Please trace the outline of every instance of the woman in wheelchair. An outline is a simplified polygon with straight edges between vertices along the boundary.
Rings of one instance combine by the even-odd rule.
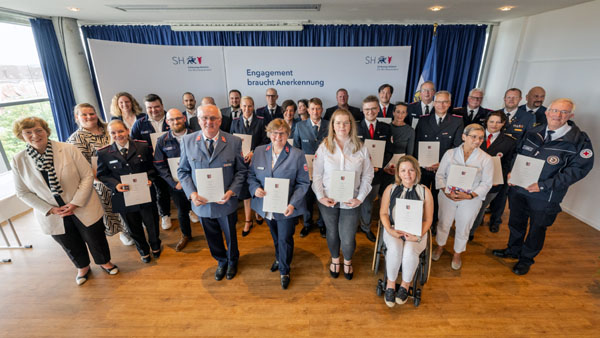
[[[427,233],[432,223],[434,210],[432,194],[428,188],[418,183],[421,176],[420,168],[417,160],[411,156],[403,156],[398,162],[395,173],[395,183],[388,186],[382,195],[380,211],[380,220],[385,229],[383,237],[387,250],[385,261],[386,265],[387,283],[384,298],[386,304],[391,308],[396,304],[404,304],[408,297],[408,291],[419,262],[419,255],[425,250],[427,243]],[[423,211],[421,237],[406,232],[394,229],[394,209],[397,198],[423,200]],[[396,280],[402,265],[402,281],[396,294]]]

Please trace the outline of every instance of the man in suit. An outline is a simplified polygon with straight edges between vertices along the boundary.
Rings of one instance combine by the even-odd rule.
[[[526,111],[518,109],[518,105],[521,99],[521,91],[517,88],[510,88],[505,93],[504,100],[505,108],[501,110],[506,116],[507,118],[505,133],[513,137],[518,141],[522,138],[525,133],[533,126],[535,117]],[[498,228],[502,222],[502,215],[505,209],[507,199],[507,195],[509,187],[507,183],[505,183],[491,203],[490,206],[491,213],[489,226],[492,230]]]
[[[246,178],[248,169],[243,160],[240,139],[228,133],[219,130],[221,123],[221,112],[215,105],[208,105],[203,107],[199,116],[202,130],[189,135],[185,135],[181,144],[181,153],[178,177],[187,196],[191,201],[193,211],[200,217],[211,254],[218,262],[218,267],[215,273],[215,279],[220,280],[224,277],[231,279],[236,275],[239,255],[236,231],[237,211],[238,200],[234,197],[239,195]],[[209,168],[221,168],[225,192],[219,202],[210,202],[197,191],[197,183],[196,169],[206,169]],[[222,241],[225,236],[227,249]]]
[[[326,109],[325,114],[323,118],[329,121],[334,112],[339,108],[345,109],[349,111],[353,116],[357,123],[363,119],[361,111],[358,107],[350,106],[348,102],[349,97],[347,89],[341,88],[336,92],[336,97],[337,105]]]
[[[185,111],[186,121],[190,121],[192,118],[196,116],[196,103],[197,103],[194,96],[191,92],[185,92],[182,97],[183,103],[185,107]],[[200,129],[195,129],[192,128],[194,132]]]
[[[526,104],[519,106],[519,110],[521,110],[531,114],[534,116],[533,122],[535,125],[539,125],[547,123],[545,114],[546,108],[543,104],[546,94],[545,89],[539,86],[531,88],[526,96]]]
[[[468,99],[468,103],[466,107],[454,108],[453,113],[455,115],[462,115],[464,127],[472,123],[476,123],[481,125],[485,127],[484,123],[487,117],[491,110],[481,107],[481,103],[484,96],[484,90],[479,88],[474,88],[469,92]]]
[[[362,108],[364,115],[364,119],[358,125],[357,132],[358,136],[363,141],[367,139],[385,141],[385,153],[383,162],[385,166],[392,156],[390,140],[391,140],[391,128],[389,124],[376,121],[380,111],[379,101],[377,97],[370,95],[363,100]],[[375,174],[371,184],[372,188],[370,192],[359,207],[360,215],[360,230],[366,234],[366,237],[374,243],[376,239],[371,230],[371,223],[373,204],[374,199],[378,194],[385,174],[382,168],[374,168]]]
[[[547,124],[537,126],[528,131],[517,146],[517,154],[536,158],[546,161],[537,182],[533,183],[527,187],[511,186],[509,193],[510,212],[509,223],[510,234],[506,248],[501,250],[493,250],[493,254],[502,258],[511,258],[518,259],[512,270],[517,275],[527,274],[535,258],[543,248],[547,228],[552,225],[561,209],[560,204],[571,185],[584,178],[592,169],[594,162],[593,150],[589,136],[575,125],[570,119],[574,116],[573,112],[575,105],[571,99],[556,99],[546,111]]]
[[[439,142],[439,161],[447,150],[459,146],[462,142],[462,134],[464,127],[461,116],[448,114],[448,110],[451,105],[451,94],[446,91],[438,91],[434,98],[434,113],[423,115],[419,118],[415,133],[416,134],[415,153],[418,160],[419,142],[426,141],[430,141]],[[434,215],[433,224],[436,224],[438,217],[438,191],[435,187],[435,175],[439,166],[439,162],[429,167],[421,168],[421,183],[431,189],[432,194],[434,201]],[[432,226],[432,232],[436,228]]]
[[[421,86],[419,91],[420,95],[420,101],[414,102],[408,105],[407,111],[408,113],[405,119],[405,123],[412,126],[414,128],[416,128],[417,122],[420,117],[424,115],[433,115],[435,111],[433,110],[435,109],[433,101],[436,92],[434,83],[431,81],[425,81]]]
[[[393,119],[393,113],[395,109],[395,105],[390,102],[391,98],[393,94],[393,87],[388,83],[382,85],[378,88],[379,104],[380,111],[377,117],[389,117]]]
[[[161,132],[166,132],[170,130],[165,118],[166,114],[162,100],[157,94],[147,94],[144,100],[147,116],[137,119],[131,129],[131,137],[136,140],[143,140],[153,146],[151,139],[151,134]],[[158,177],[153,182],[156,188],[157,200],[159,213],[161,217],[161,225],[164,230],[168,230],[172,227],[170,216],[170,194],[168,184],[162,178]]]
[[[308,113],[309,111],[309,119],[297,122],[297,126],[294,138],[294,147],[301,149],[308,155],[314,155],[319,145],[322,141],[328,135],[329,121],[321,118],[323,110],[322,105],[322,101],[318,98],[312,98],[309,102]],[[306,212],[304,215],[304,226],[300,233],[300,237],[304,237],[308,235],[313,224],[313,211],[315,207],[316,197],[312,189],[309,190],[306,196],[307,204]],[[320,215],[317,224],[320,230],[321,237],[325,238],[326,234],[325,225]]]
[[[275,88],[269,88],[266,92],[266,97],[267,105],[256,110],[256,114],[263,117],[266,125],[268,125],[270,121],[276,118],[283,118],[283,113],[281,107],[277,104],[278,94]]]
[[[240,117],[242,111],[240,107],[241,99],[241,93],[238,89],[233,89],[229,91],[229,107],[221,108],[221,112],[222,116],[227,116],[231,120]]]

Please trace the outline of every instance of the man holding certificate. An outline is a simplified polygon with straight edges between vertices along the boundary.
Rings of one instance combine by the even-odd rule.
[[[328,136],[321,144],[316,152],[313,170],[313,181],[312,188],[319,202],[318,206],[327,228],[326,235],[328,246],[331,256],[330,273],[333,278],[338,278],[340,270],[340,246],[344,257],[344,275],[349,281],[353,276],[352,258],[356,246],[355,237],[358,225],[359,207],[371,190],[371,184],[374,173],[367,150],[357,136],[356,124],[350,112],[346,110],[340,109],[334,113],[330,122]]]
[[[379,105],[379,101],[376,96],[370,95],[363,100],[363,107],[364,118],[358,125],[357,130],[358,136],[365,144],[371,156],[371,161],[375,171],[372,183],[372,190],[359,208],[360,212],[360,230],[364,233],[371,242],[375,242],[375,236],[371,230],[371,225],[373,202],[375,198],[378,194],[385,175],[383,168],[393,156],[390,143],[391,129],[389,124],[378,122],[377,118],[380,109]],[[380,164],[375,160],[383,158]],[[370,144],[368,140],[372,140]]]
[[[458,270],[462,267],[461,253],[465,251],[471,227],[485,197],[492,186],[494,169],[491,156],[479,148],[484,139],[485,131],[481,125],[474,123],[466,127],[462,135],[463,144],[456,148],[448,150],[443,156],[436,174],[436,186],[439,191],[439,221],[437,227],[436,241],[438,246],[432,253],[432,260],[438,261],[443,252],[451,226],[455,221],[454,255],[451,264],[452,269]]]
[[[448,110],[451,105],[451,94],[446,91],[440,91],[435,94],[434,101],[434,113],[422,115],[419,119],[415,132],[416,133],[415,152],[417,158],[421,164],[422,174],[420,183],[431,189],[434,200],[434,216],[433,224],[436,225],[438,218],[438,192],[435,188],[435,176],[439,166],[439,162],[446,151],[461,144],[461,136],[464,126],[461,116],[448,114]],[[440,145],[437,154],[425,154],[418,145],[422,142],[436,142]],[[430,157],[434,156],[433,160],[437,160],[438,162],[423,165],[424,157]],[[431,230],[435,235],[435,225]],[[431,149],[436,149],[436,147],[431,147]]]
[[[292,259],[294,246],[293,236],[297,217],[303,215],[305,211],[305,196],[310,186],[307,163],[303,151],[286,143],[292,128],[282,119],[276,118],[267,125],[267,130],[271,143],[267,145],[260,146],[255,149],[248,176],[249,190],[253,197],[251,204],[256,213],[265,218],[271,232],[275,249],[275,260],[270,268],[272,272],[279,270],[281,286],[286,290],[290,282],[290,267]]]
[[[512,270],[516,275],[524,275],[528,272],[536,257],[543,247],[547,227],[552,225],[561,209],[560,203],[571,185],[585,177],[592,170],[594,159],[592,145],[590,139],[587,134],[579,129],[570,119],[574,116],[573,112],[575,105],[571,99],[562,98],[554,101],[546,111],[547,124],[534,127],[527,132],[517,146],[516,154],[534,160],[541,160],[545,162],[541,171],[536,173],[537,181],[525,187],[513,185],[509,191],[509,204],[510,210],[509,223],[510,235],[506,249],[492,251],[494,255],[504,258],[514,258],[519,260]],[[519,175],[514,167],[509,174],[509,183],[512,175]]]
[[[231,279],[236,275],[239,256],[236,232],[237,210],[238,200],[234,197],[239,195],[247,175],[247,167],[243,158],[240,139],[228,133],[219,130],[221,123],[221,112],[215,105],[205,105],[199,115],[199,120],[201,124],[201,131],[184,136],[181,146],[180,164],[178,170],[178,177],[186,194],[193,204],[191,209],[200,217],[211,254],[218,262],[218,267],[215,273],[215,279],[220,280],[224,277]],[[216,182],[213,184],[201,184],[198,180]],[[222,241],[225,236],[227,249]],[[216,202],[208,202],[214,199]]]
[[[180,143],[185,135],[192,133],[192,130],[186,128],[186,117],[182,112],[177,109],[170,109],[167,113],[166,120],[170,127],[170,131],[158,138],[154,156],[154,165],[162,179],[170,186],[170,193],[177,208],[179,225],[182,236],[174,249],[178,252],[184,249],[192,237],[191,233],[190,218],[191,204],[184,192],[181,184],[177,179],[177,164],[174,169],[170,164],[171,160],[178,162],[180,155]]]

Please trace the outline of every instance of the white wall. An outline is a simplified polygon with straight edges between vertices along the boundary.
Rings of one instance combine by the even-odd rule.
[[[519,87],[525,92],[533,86],[540,85],[546,89],[546,107],[553,100],[560,97],[568,97],[574,100],[577,105],[573,121],[590,136],[596,152],[600,150],[600,119],[597,102],[600,97],[600,87],[597,83],[600,78],[600,45],[597,34],[597,16],[600,11],[600,0],[524,18],[503,22],[500,29],[486,85],[486,106],[496,108],[501,106],[504,91],[510,87]],[[600,207],[598,207],[598,189],[600,182],[599,157],[596,156],[593,169],[585,179],[572,186],[562,204],[563,209],[572,215],[600,230]]]

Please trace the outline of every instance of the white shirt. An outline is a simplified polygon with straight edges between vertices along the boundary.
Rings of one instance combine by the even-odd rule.
[[[128,142],[124,145],[126,146],[120,146],[117,142],[116,144],[119,151],[120,153],[123,148],[124,148],[128,150],[129,146],[129,142]]]
[[[246,127],[246,123],[247,123],[249,127],[250,126],[252,122],[253,116],[255,115],[253,115],[248,118],[246,118],[242,116],[244,127]]]
[[[368,121],[365,119],[366,124],[367,126],[367,130],[369,130],[371,124],[372,126],[373,124],[373,128],[375,131],[376,127],[377,120],[371,121],[373,122]]]
[[[321,143],[315,154],[315,159],[313,165],[313,179],[312,188],[318,200],[327,196],[331,187],[331,173],[336,170],[351,171],[355,172],[354,191],[353,197],[362,202],[372,189],[371,183],[374,176],[374,170],[370,160],[368,150],[363,145],[359,151],[353,153],[353,146],[349,139],[344,143],[343,151],[336,142],[333,155],[325,146],[325,143]],[[340,208],[345,209],[352,209],[345,204],[340,202]]]
[[[525,108],[527,112],[531,111],[532,114],[535,114],[540,107],[535,108],[531,108],[526,105],[525,104]]]
[[[318,128],[319,131],[320,129],[320,127],[322,119],[320,119],[318,123],[315,124],[312,120],[312,119],[309,118],[310,122],[312,127],[314,128],[314,126],[317,126]]]
[[[471,111],[473,111],[471,118],[475,117],[477,115],[479,108],[480,107],[475,108],[471,108],[467,106],[467,115],[471,115]]]
[[[555,140],[565,135],[570,131],[572,127],[567,123],[566,122],[563,126],[555,130],[551,137],[551,140]],[[546,135],[544,135],[546,138],[548,129],[546,129]]]
[[[493,136],[492,137],[490,141],[490,145],[491,144],[496,140],[499,135],[500,132],[499,131],[495,133],[490,134]],[[487,142],[488,136],[489,138],[490,133],[489,133],[486,129],[484,142]]]
[[[433,106],[433,101],[428,104],[425,104],[422,100],[421,103],[422,113],[425,114],[426,110],[426,106],[430,107],[429,108],[429,112],[431,115],[431,111],[432,113],[434,107]]]
[[[165,116],[163,116],[163,118],[161,120],[157,121],[155,121],[149,117],[149,119],[148,119],[151,123],[155,131],[155,132],[159,132],[163,131],[162,129],[163,123],[165,119]]]
[[[172,131],[172,135],[176,138],[180,145],[183,138],[187,133],[187,129],[185,129],[183,133],[181,135],[177,135],[173,132]]]
[[[272,150],[271,152],[272,154],[272,168],[270,169],[273,169],[275,164],[276,164],[280,154],[281,154],[281,152],[278,154],[274,153],[276,152]],[[271,220],[273,219],[273,212],[265,212],[265,218]],[[284,151],[283,149],[280,151]]]
[[[438,189],[447,187],[446,185],[451,165],[457,165],[477,168],[477,173],[474,180],[471,191],[477,194],[479,199],[483,201],[492,186],[494,168],[491,156],[481,149],[476,147],[465,163],[464,158],[463,144],[461,146],[448,150],[443,156],[436,174],[436,188]]]
[[[216,150],[217,143],[219,138],[219,131],[212,140],[214,141],[213,146]],[[207,138],[202,132],[203,139],[205,143],[207,150],[209,147],[209,141],[208,143],[209,138]]]

